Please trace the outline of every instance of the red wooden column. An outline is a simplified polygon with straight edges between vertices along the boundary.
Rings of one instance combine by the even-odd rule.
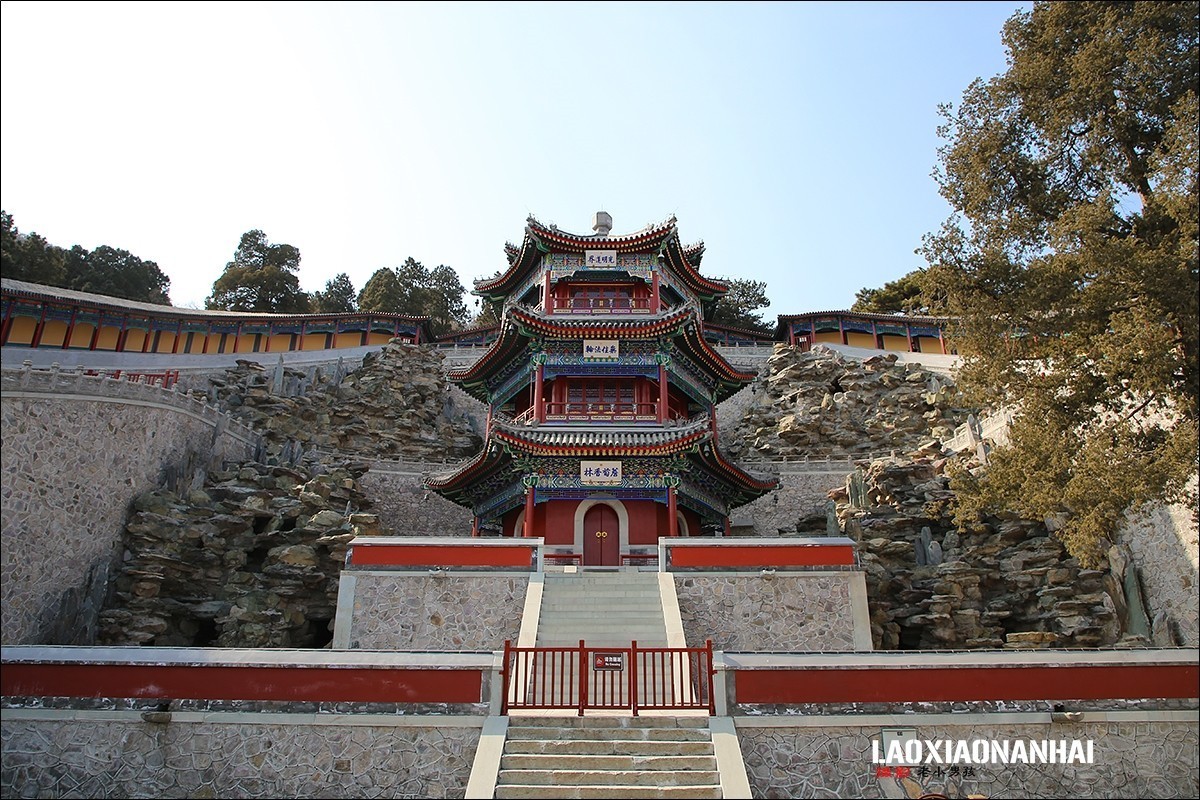
[[[939,341],[941,348],[942,354],[947,354],[947,350],[944,338],[944,331],[940,326],[938,330]]]
[[[12,325],[13,318],[12,309],[14,303],[10,302],[5,305],[3,318],[2,333],[0,333],[0,344],[7,344]]]
[[[839,327],[839,331],[841,339],[841,343],[844,345],[848,344],[846,332],[844,328],[844,319],[840,314],[838,318]]]
[[[679,479],[672,476],[668,476],[668,536],[672,538],[678,537],[678,522],[676,488]]]
[[[659,313],[661,306],[660,279],[658,270],[652,270],[652,277],[651,313],[655,314]]]
[[[544,274],[543,298],[543,308],[545,314],[550,315],[554,314],[554,300],[552,292],[551,277],[549,270]]]
[[[534,492],[536,487],[527,482],[525,489],[526,494],[525,499],[525,511],[523,525],[523,537],[528,538],[533,537],[535,501]],[[523,480],[528,481],[530,476],[528,476]]]
[[[44,331],[47,307],[46,303],[41,303],[41,310],[39,320],[35,329],[34,335],[31,342],[31,348],[35,348],[39,347],[41,338]]]
[[[665,363],[659,363],[659,396],[657,421],[660,425],[665,422],[667,417],[668,395],[667,366]]]
[[[180,320],[177,325],[177,329],[172,348],[172,354],[178,353],[181,338],[182,338],[183,327],[182,320]]]
[[[909,353],[914,352],[913,347],[913,343],[911,329],[911,325],[907,323],[905,324],[908,349]]]
[[[61,349],[68,349],[72,338],[73,334],[77,311],[77,307],[73,306],[62,345],[61,344]]]
[[[479,537],[481,529],[481,518],[477,515],[473,517],[472,532],[472,537]]]
[[[95,351],[97,347],[101,325],[102,327],[104,317],[101,311],[97,316],[97,320],[93,329],[93,333],[89,342],[89,351]]]
[[[116,352],[124,352],[127,335],[128,314],[122,315],[122,321],[116,345]]]

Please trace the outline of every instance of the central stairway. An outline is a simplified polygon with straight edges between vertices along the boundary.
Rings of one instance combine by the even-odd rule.
[[[545,573],[536,644],[540,647],[574,647],[583,639],[590,646],[629,647],[631,641],[636,640],[641,647],[667,647],[667,636],[657,572],[620,571],[616,572],[583,572]]]
[[[708,717],[511,717],[493,797],[499,800],[506,798],[722,798],[720,780]]]

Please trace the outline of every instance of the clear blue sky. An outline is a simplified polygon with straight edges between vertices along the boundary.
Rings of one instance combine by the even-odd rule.
[[[520,239],[528,213],[572,231],[588,232],[593,211],[608,210],[621,234],[675,214],[685,242],[706,241],[705,274],[766,280],[774,314],[849,307],[858,288],[881,285],[923,264],[913,251],[950,213],[929,175],[936,163],[938,103],[957,101],[971,80],[1004,71],[1001,24],[1028,4],[1005,2],[874,3],[470,4],[3,3],[0,30],[0,199],[22,232],[36,231],[56,245],[115,246],[157,263],[170,277],[174,303],[199,307],[245,231],[255,228],[302,250],[301,284],[312,291],[343,270],[360,289],[373,271],[410,257],[456,268],[465,285],[504,266],[503,243]]]

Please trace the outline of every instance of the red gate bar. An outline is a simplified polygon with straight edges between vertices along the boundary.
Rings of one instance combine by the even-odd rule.
[[[635,716],[642,710],[706,709],[715,715],[713,687],[714,668],[711,639],[704,648],[639,648],[635,640],[629,647],[588,647],[583,639],[577,647],[515,647],[506,639],[501,668],[503,690],[501,714],[507,714],[510,709],[574,709],[581,717],[587,709],[630,710]]]

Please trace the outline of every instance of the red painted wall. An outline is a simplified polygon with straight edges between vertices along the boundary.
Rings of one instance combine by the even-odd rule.
[[[683,547],[671,549],[669,553],[670,565],[678,567],[741,567],[766,568],[778,566],[852,566],[854,562],[853,547],[849,545],[722,546],[711,547]]]
[[[977,701],[982,700],[1069,700],[1141,698],[1196,698],[1200,692],[1200,667],[1176,665],[1117,665],[1109,666],[1045,666],[884,669],[880,668],[844,669],[736,670],[736,702],[745,704],[788,703]]]
[[[581,501],[575,500],[551,500],[535,505],[534,524],[534,536],[544,536],[547,545],[574,546],[574,523],[575,515]],[[629,515],[630,545],[643,546],[657,545],[659,536],[665,536],[669,533],[667,507],[663,504],[648,500],[630,500],[623,503]],[[503,518],[503,535],[521,538],[523,531],[515,527],[524,506],[520,506],[506,513]],[[696,513],[688,509],[680,509],[688,523],[690,533],[694,536],[700,532],[700,519]]]
[[[434,703],[477,703],[482,701],[482,670],[332,668],[321,666],[281,667],[148,665],[7,663],[0,672],[4,696],[43,696],[186,699]]]
[[[469,539],[460,545],[352,545],[351,550],[350,564],[356,566],[380,565],[401,566],[509,566],[523,568],[531,568],[535,555],[533,546],[526,547],[514,546],[501,547],[472,545]]]

